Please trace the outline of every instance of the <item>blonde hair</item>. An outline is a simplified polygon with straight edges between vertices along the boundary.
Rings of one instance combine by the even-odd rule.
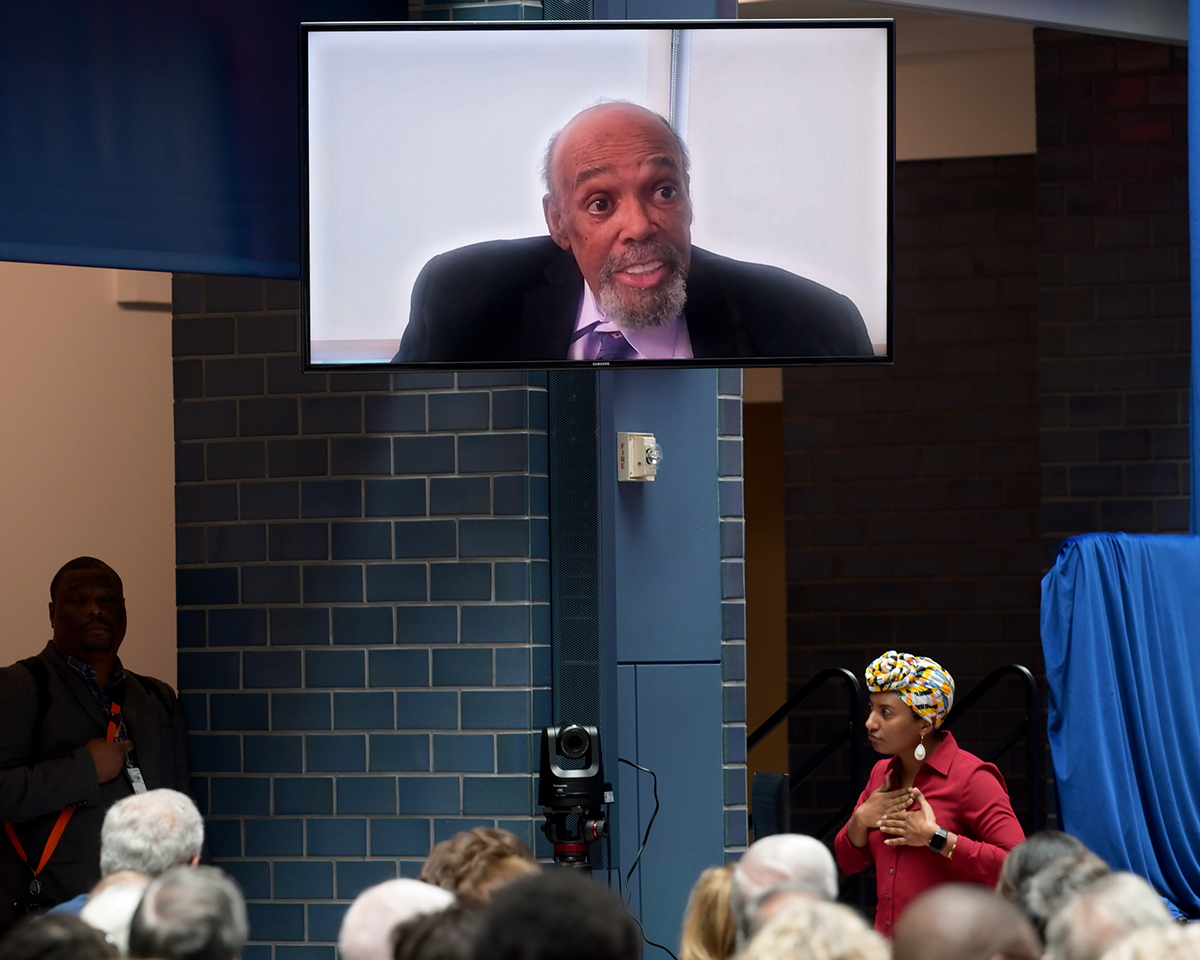
[[[1127,935],[1111,947],[1103,956],[1102,960],[1190,960],[1200,955],[1200,925],[1189,924],[1172,924],[1140,929]]]
[[[864,920],[851,909],[839,904],[813,901],[805,904],[798,903],[772,918],[738,956],[738,960],[891,960],[891,951],[885,939],[867,926]]]
[[[734,953],[736,924],[730,907],[730,894],[733,866],[706,869],[698,878],[689,896],[681,934],[679,960],[726,960]]]

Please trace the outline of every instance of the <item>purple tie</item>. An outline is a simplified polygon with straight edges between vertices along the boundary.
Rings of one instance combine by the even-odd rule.
[[[577,333],[574,339],[579,339],[585,336],[589,337],[589,343],[598,348],[596,358],[602,360],[615,360],[636,359],[637,351],[621,333],[616,331],[599,331],[595,328],[604,321],[598,321],[585,327]]]

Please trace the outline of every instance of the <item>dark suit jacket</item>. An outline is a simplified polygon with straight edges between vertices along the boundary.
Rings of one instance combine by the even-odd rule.
[[[566,359],[582,295],[583,280],[572,253],[559,248],[548,236],[474,244],[434,257],[422,270],[413,289],[410,319],[394,362],[556,361]],[[851,300],[821,285],[774,267],[737,261],[693,247],[688,279],[685,315],[694,356],[701,359],[830,357],[872,355],[872,349],[862,317]]]
[[[4,706],[4,722],[0,724],[0,821],[12,821],[27,856],[37,864],[59,812],[68,804],[79,804],[42,875],[43,895],[62,902],[90,889],[99,879],[99,834],[108,806],[133,792],[125,775],[100,785],[86,742],[106,735],[108,720],[83,680],[67,663],[63,654],[51,642],[37,657],[47,666],[49,702],[43,721],[37,726],[38,694],[35,680],[26,666],[16,664],[0,669],[0,701]],[[122,710],[128,735],[134,744],[136,759],[149,789],[168,787],[191,795],[186,728],[182,708],[168,685],[158,680],[128,676]],[[31,874],[6,837],[0,834],[0,928],[11,922],[12,900],[28,890]],[[159,692],[148,691],[141,680]]]

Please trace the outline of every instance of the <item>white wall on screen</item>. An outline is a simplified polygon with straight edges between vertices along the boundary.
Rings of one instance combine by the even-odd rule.
[[[545,234],[539,164],[546,140],[577,112],[600,99],[627,99],[669,113],[671,30],[592,30],[504,32],[420,30],[310,33],[309,131],[311,329],[315,360],[321,360],[321,341],[339,342],[335,360],[347,360],[346,342],[399,338],[407,320],[412,286],[422,266],[438,253],[476,241]],[[886,332],[887,61],[885,31],[841,28],[834,30],[691,30],[685,83],[678,91],[693,163],[694,243],[721,254],[784,267],[844,292],[861,307],[873,342],[883,343]],[[765,58],[760,45],[765,41],[780,57]]]

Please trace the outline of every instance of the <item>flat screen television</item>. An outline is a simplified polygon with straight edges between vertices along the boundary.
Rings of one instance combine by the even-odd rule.
[[[878,363],[892,360],[892,209],[894,154],[894,38],[892,21],[757,21],[325,24],[302,25],[303,291],[305,369],[536,369],[609,366],[773,366],[838,362]]]

